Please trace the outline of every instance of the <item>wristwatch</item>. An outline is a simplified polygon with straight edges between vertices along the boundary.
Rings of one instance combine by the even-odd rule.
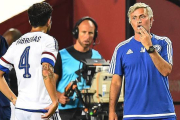
[[[151,45],[147,51],[149,53],[153,53],[155,50],[156,49],[152,46]]]

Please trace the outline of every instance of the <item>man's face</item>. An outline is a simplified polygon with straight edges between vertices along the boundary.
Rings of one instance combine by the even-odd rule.
[[[79,32],[78,39],[77,39],[80,45],[84,48],[88,48],[91,44],[93,40],[94,36],[95,27],[93,23],[89,20],[86,20],[84,21],[80,24],[78,28],[79,28]]]
[[[145,28],[148,33],[150,32],[150,29],[152,24],[153,18],[150,19],[147,13],[147,10],[144,8],[139,8],[137,9],[133,12],[132,12],[130,16],[131,18],[131,24],[134,30],[135,34],[140,34],[139,31],[138,27],[143,26],[141,27]]]

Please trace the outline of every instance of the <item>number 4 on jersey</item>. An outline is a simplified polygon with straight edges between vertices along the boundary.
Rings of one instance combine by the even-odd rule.
[[[25,71],[25,73],[23,75],[24,78],[30,78],[31,76],[31,74],[29,72],[30,65],[29,64],[29,54],[30,46],[28,46],[28,48],[27,46],[21,56],[19,64],[19,69],[24,69]]]

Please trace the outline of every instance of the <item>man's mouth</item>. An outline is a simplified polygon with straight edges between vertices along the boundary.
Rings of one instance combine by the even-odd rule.
[[[143,25],[139,25],[137,27],[139,28]]]
[[[84,41],[84,43],[89,44],[89,41]]]

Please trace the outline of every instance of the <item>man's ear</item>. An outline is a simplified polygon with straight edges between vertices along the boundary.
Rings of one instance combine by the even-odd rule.
[[[51,18],[51,16],[48,20],[46,25],[48,26],[52,23]]]
[[[152,26],[154,19],[152,16],[150,19],[150,27],[152,27]]]

